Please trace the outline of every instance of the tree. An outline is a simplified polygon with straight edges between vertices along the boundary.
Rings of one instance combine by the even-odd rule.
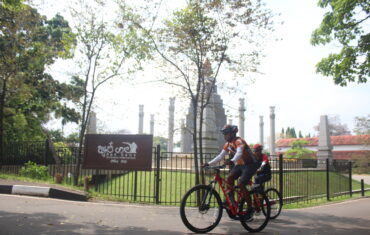
[[[346,124],[342,124],[338,115],[333,115],[335,116],[329,116],[328,121],[329,136],[338,136],[351,135],[351,132]],[[314,130],[318,132],[319,132],[319,126],[321,124],[319,124],[315,126],[314,125]]]
[[[162,137],[158,136],[154,136],[153,139],[153,147],[157,147],[155,146],[160,145],[160,151],[163,152],[167,152],[168,140],[167,138]]]
[[[118,77],[127,78],[127,72],[139,69],[139,62],[149,56],[149,49],[136,30],[126,18],[122,17],[118,22],[114,22],[104,17],[106,6],[104,2],[99,0],[86,3],[82,1],[75,1],[74,8],[71,8],[71,13],[76,25],[75,28],[77,32],[78,52],[75,57],[76,62],[79,66],[79,71],[77,71],[75,77],[81,83],[83,90],[83,94],[80,103],[80,108],[81,118],[79,124],[79,146],[74,183],[77,186],[79,177],[83,145],[89,118],[97,92],[99,87],[111,80]],[[124,15],[132,15],[130,8],[122,3],[121,7],[125,8]],[[133,61],[128,62],[129,59],[133,59]]]
[[[288,150],[285,154],[286,157],[289,158],[312,159],[316,158],[315,157],[315,152],[311,150],[304,148],[305,145],[309,144],[309,142],[304,140],[296,140],[292,142],[291,146],[292,148]]]
[[[281,138],[297,138],[297,135],[294,127],[290,128],[292,127],[287,127],[285,133],[283,131],[281,134]],[[300,136],[302,136],[301,132],[299,130]],[[281,130],[284,131],[284,128]],[[301,138],[303,137],[298,137]]]
[[[248,1],[244,0],[234,1],[209,1],[198,0],[186,2],[185,6],[174,11],[172,15],[166,16],[163,24],[147,23],[143,20],[134,19],[138,28],[142,29],[150,39],[154,48],[164,64],[165,68],[173,68],[173,72],[169,73],[162,81],[180,89],[185,96],[190,100],[193,115],[192,119],[193,125],[192,131],[194,155],[194,161],[196,176],[196,184],[199,184],[199,164],[203,163],[202,150],[202,134],[204,109],[211,103],[210,97],[216,86],[221,68],[231,71],[237,76],[242,77],[249,72],[256,72],[263,44],[263,38],[267,38],[265,33],[270,31],[272,23],[271,19],[272,15],[259,1]],[[151,12],[158,12],[152,8],[156,5],[152,5]],[[153,17],[144,16],[148,19],[153,19]]]
[[[370,114],[366,117],[355,117],[355,126],[354,131],[356,135],[370,135]]]
[[[369,30],[370,8],[369,0],[320,0],[317,5],[322,8],[328,8],[329,10],[325,15],[321,23],[320,27],[313,32],[311,38],[311,44],[315,46],[328,44],[332,42],[339,43],[341,47],[340,52],[331,54],[327,57],[322,59],[316,66],[316,71],[326,76],[332,77],[335,84],[342,86],[346,86],[348,82],[366,83],[370,75],[370,34]]]
[[[51,65],[58,58],[68,58],[73,47],[73,35],[67,21],[59,15],[50,20],[38,13],[36,9],[21,3],[23,1],[7,1],[7,3],[2,3],[0,7],[0,51],[1,49],[0,59],[0,146],[4,142],[4,138],[8,141],[44,138],[46,129],[42,128],[42,124],[48,121],[52,112],[64,117],[68,120],[76,120],[78,117],[77,113],[66,105],[66,102],[76,96],[74,85],[59,82],[53,79],[51,75],[45,72],[46,66]]]

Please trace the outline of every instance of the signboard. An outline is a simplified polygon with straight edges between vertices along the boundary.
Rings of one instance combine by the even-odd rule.
[[[83,164],[83,168],[90,169],[100,169],[123,170],[151,170],[152,158],[153,135],[114,135],[92,134],[87,134],[85,137],[85,151]]]

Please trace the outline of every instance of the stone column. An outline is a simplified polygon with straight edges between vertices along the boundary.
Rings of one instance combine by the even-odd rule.
[[[264,127],[263,116],[259,116],[260,121],[259,125],[260,129],[260,141],[259,141],[261,145],[264,145]]]
[[[216,121],[215,105],[213,96],[210,97],[210,102],[206,107],[204,110],[204,117],[202,125],[203,125],[202,130],[202,143],[203,153],[216,153],[219,151],[218,142],[218,135]]]
[[[244,104],[244,99],[242,98],[240,99],[239,100],[240,104],[239,109],[239,136],[244,139],[245,138],[244,133],[244,129],[245,125],[244,127],[245,119],[245,114],[244,114],[246,110]]]
[[[154,135],[154,116],[155,115],[151,114],[150,125],[150,134],[153,135]]]
[[[329,162],[333,161],[332,160],[332,148],[329,131],[328,119],[327,115],[323,115],[320,117],[319,136],[318,150],[317,154],[318,168],[325,168],[326,166],[326,159],[329,159]]]
[[[183,119],[181,119],[181,152],[184,153],[186,152],[186,144],[185,146],[186,140],[186,131],[185,120]]]
[[[275,112],[275,108],[274,106],[270,106],[270,155],[274,156],[276,155],[275,148],[275,115],[274,110]]]
[[[230,118],[228,124],[232,125],[233,124],[233,120],[231,119]]]
[[[88,125],[87,130],[87,134],[95,134],[97,133],[96,122],[96,113],[93,111],[91,111],[89,115]]]
[[[144,105],[139,105],[139,125],[138,134],[143,134],[143,128],[144,112]]]
[[[168,146],[167,151],[169,152],[173,152],[173,146],[174,128],[174,120],[175,102],[175,98],[173,97],[168,100],[170,100],[169,109],[169,114],[168,131]]]

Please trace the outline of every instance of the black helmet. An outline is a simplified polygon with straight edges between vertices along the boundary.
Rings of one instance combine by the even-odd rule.
[[[234,125],[230,125],[228,124],[226,125],[219,131],[223,132],[221,133],[225,135],[231,133],[236,134],[238,131],[238,127]]]

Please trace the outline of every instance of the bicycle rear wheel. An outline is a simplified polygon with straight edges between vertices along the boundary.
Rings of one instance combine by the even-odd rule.
[[[278,217],[281,212],[283,204],[283,201],[280,193],[274,188],[269,188],[265,192],[269,200],[271,209],[270,218],[270,219],[274,219]]]
[[[180,215],[183,222],[186,227],[192,231],[196,233],[205,233],[210,231],[216,227],[220,221],[223,211],[221,199],[218,193],[209,186],[207,185],[197,185],[189,190],[184,196],[181,201],[180,208]]]
[[[265,194],[261,194],[256,192],[252,192],[254,193],[251,193],[252,205],[255,211],[253,216],[251,219],[247,220],[240,219],[240,221],[243,227],[250,232],[259,232],[263,230],[267,224],[269,220],[270,212],[270,205],[267,197]],[[239,208],[239,212],[241,216],[246,213],[247,209],[247,204],[244,198],[240,201]]]

